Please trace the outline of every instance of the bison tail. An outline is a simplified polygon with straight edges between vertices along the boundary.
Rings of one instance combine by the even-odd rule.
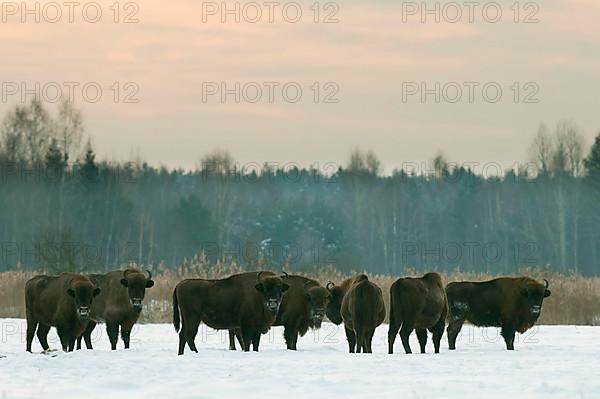
[[[392,323],[392,321],[399,326],[403,323],[404,319],[402,303],[402,283],[396,282],[391,286],[390,291],[390,326]]]
[[[173,292],[173,324],[176,331],[177,332],[179,332],[180,328],[180,313],[178,304],[177,293],[177,289],[175,288]]]

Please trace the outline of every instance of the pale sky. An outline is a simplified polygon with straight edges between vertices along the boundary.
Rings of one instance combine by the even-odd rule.
[[[15,95],[6,92],[23,83],[30,89],[38,82],[49,90],[45,97],[53,98],[52,82],[58,82],[66,96],[69,91],[64,82],[79,82],[73,99],[83,109],[86,127],[101,158],[123,160],[136,153],[154,165],[194,167],[204,154],[216,148],[227,149],[239,162],[345,163],[352,148],[373,149],[388,171],[407,162],[427,162],[440,150],[454,162],[496,162],[507,166],[527,159],[527,149],[541,121],[553,126],[561,119],[571,119],[584,129],[588,146],[600,129],[600,0],[544,0],[526,8],[527,0],[520,3],[519,23],[514,23],[513,1],[498,1],[503,13],[499,23],[486,22],[483,13],[484,0],[474,11],[474,23],[469,22],[469,9],[460,1],[462,17],[456,24],[443,20],[455,18],[454,9],[441,10],[439,24],[431,14],[423,24],[420,14],[403,16],[403,2],[384,0],[338,2],[325,8],[327,1],[319,2],[319,23],[314,23],[314,0],[296,2],[303,11],[299,23],[289,23],[283,18],[282,7],[288,5],[287,19],[295,18],[295,9],[284,1],[275,6],[272,24],[268,20],[269,7],[259,0],[263,18],[255,24],[244,20],[254,18],[255,11],[242,1],[239,24],[232,15],[222,24],[219,9],[216,15],[203,15],[203,7],[210,12],[209,3],[196,0],[142,1],[136,7],[120,2],[119,20],[132,13],[139,23],[114,23],[113,0],[101,0],[102,19],[96,24],[83,20],[83,3],[73,11],[74,23],[69,23],[68,7],[62,6],[62,20],[51,24],[56,12],[40,3],[40,21],[4,4],[0,16],[0,78],[3,92],[0,115],[21,101],[21,87]],[[254,104],[241,97],[239,105],[230,94],[222,104],[219,94],[202,98],[208,82],[225,83],[229,89],[256,81],[264,97]],[[432,90],[437,82],[449,89],[437,104],[432,93],[423,104],[418,93],[403,100],[403,90],[425,84]],[[99,103],[86,102],[80,86],[95,81],[104,91]],[[293,82],[303,90],[298,103],[286,103],[280,87]],[[503,91],[498,103],[485,102],[481,87],[494,81]],[[138,86],[137,104],[123,103],[123,97]],[[457,85],[462,87],[464,97],[457,103],[449,102]],[[468,102],[469,90],[464,82],[477,82],[472,103]],[[336,103],[323,103],[323,98],[337,87]],[[325,24],[321,20],[334,11],[338,23]],[[117,104],[113,99],[115,82],[119,82],[121,99]],[[278,82],[271,104],[267,82]],[[319,83],[320,102],[314,102],[315,82]],[[254,87],[248,86],[247,99],[255,97]],[[88,7],[86,18],[93,19],[96,11]],[[539,103],[524,103],[528,93]],[[519,88],[519,102],[515,104],[515,81]],[[529,15],[539,23],[522,22]],[[494,19],[494,9],[488,9],[487,18]],[[26,3],[34,10],[35,1]]]

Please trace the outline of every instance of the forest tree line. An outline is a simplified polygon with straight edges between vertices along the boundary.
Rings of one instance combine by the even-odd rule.
[[[410,163],[386,175],[376,155],[370,151],[354,150],[345,165],[315,165],[305,168],[292,164],[275,166],[270,164],[239,165],[225,150],[207,153],[195,170],[168,169],[137,160],[121,163],[97,160],[92,143],[86,137],[81,112],[69,103],[64,103],[52,114],[40,101],[34,101],[13,108],[4,116],[0,129],[0,271],[15,268],[45,269],[50,272],[108,270],[130,262],[176,267],[193,256],[204,256],[210,261],[234,262],[247,267],[287,267],[292,271],[332,265],[341,270],[367,270],[374,273],[401,274],[405,269],[450,271],[455,269],[508,274],[523,266],[549,267],[556,271],[600,275],[600,134],[589,149],[585,146],[581,130],[573,122],[561,121],[553,129],[542,124],[533,136],[529,161],[498,173],[449,162],[439,153],[427,169]]]

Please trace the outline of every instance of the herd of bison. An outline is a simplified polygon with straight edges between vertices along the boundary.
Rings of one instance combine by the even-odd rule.
[[[284,326],[284,337],[288,349],[296,351],[298,338],[306,333],[309,328],[319,329],[325,316],[336,325],[344,324],[350,353],[371,353],[374,331],[384,320],[386,312],[382,290],[363,274],[349,278],[339,284],[329,282],[324,288],[318,281],[298,275],[278,274],[271,271],[258,271],[236,274],[224,279],[186,279],[177,284],[173,293],[173,323],[179,336],[178,354],[183,354],[186,346],[197,353],[195,339],[201,321],[213,329],[229,329],[230,349],[235,350],[237,340],[244,351],[258,351],[261,337],[273,326]],[[435,352],[439,352],[441,338],[447,323],[449,349],[456,349],[456,339],[465,320],[477,326],[500,327],[508,350],[513,350],[516,331],[523,333],[534,325],[540,316],[543,299],[550,295],[547,279],[542,283],[528,277],[512,278],[505,277],[483,282],[453,282],[444,287],[440,274],[428,273],[420,278],[400,278],[390,287],[389,331],[388,335],[389,353],[393,353],[395,339],[399,333],[405,352],[410,354],[409,336],[415,329],[421,352],[425,352],[428,329],[432,334]],[[112,350],[116,349],[119,331],[125,347],[129,348],[131,331],[142,310],[145,290],[154,286],[151,273],[130,269],[104,274],[83,275],[66,273],[56,276],[41,275],[28,280],[25,289],[27,328],[26,350],[31,352],[35,333],[44,351],[49,350],[47,335],[52,326],[56,327],[64,351],[80,350],[82,338],[88,349],[92,349],[91,335],[97,323],[105,322]]]

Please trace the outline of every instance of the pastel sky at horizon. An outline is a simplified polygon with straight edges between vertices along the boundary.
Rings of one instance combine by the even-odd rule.
[[[450,161],[509,164],[527,161],[529,145],[541,121],[551,127],[566,118],[581,127],[588,146],[600,131],[600,0],[547,0],[535,3],[539,10],[520,2],[520,21],[535,11],[536,23],[514,22],[513,1],[498,1],[504,14],[497,24],[484,21],[482,8],[475,8],[474,23],[468,22],[468,7],[462,7],[463,15],[458,23],[435,22],[430,14],[422,24],[420,15],[408,15],[403,23],[403,3],[388,0],[336,2],[338,23],[314,23],[313,0],[298,1],[303,13],[298,23],[285,22],[280,7],[275,9],[273,24],[268,21],[264,2],[258,1],[264,14],[259,22],[233,21],[231,14],[223,24],[220,15],[202,15],[209,2],[189,0],[162,1],[146,0],[125,8],[126,1],[119,3],[121,20],[133,11],[138,23],[114,23],[113,0],[100,0],[103,16],[99,23],[87,23],[78,9],[71,24],[65,14],[58,23],[22,21],[20,12],[14,16],[3,2],[0,18],[0,81],[2,85],[0,116],[21,102],[21,93],[6,95],[7,84],[18,83],[29,88],[54,82],[98,83],[104,92],[99,103],[86,102],[79,89],[75,91],[75,104],[83,110],[87,134],[91,137],[101,159],[126,160],[135,154],[154,165],[191,168],[198,165],[203,155],[215,149],[227,149],[238,162],[345,163],[352,148],[371,149],[380,157],[387,172],[406,162],[426,162],[441,150]],[[256,104],[228,95],[224,104],[218,94],[203,99],[203,92],[211,82],[232,86],[256,82],[262,89],[262,97]],[[423,102],[418,94],[402,98],[407,85],[425,83],[430,90],[438,82],[448,90],[438,103],[432,94]],[[303,91],[298,103],[285,102],[280,87],[294,81]],[[481,87],[492,81],[502,88],[502,96],[496,104],[484,100]],[[128,81],[139,87],[138,104],[124,103],[122,98],[133,90]],[[320,21],[336,9],[319,1]],[[455,94],[453,81],[462,88],[462,99],[455,104],[448,101]],[[114,103],[112,85],[119,82],[121,101]],[[338,103],[323,103],[336,86]],[[272,103],[265,82],[277,82]],[[472,104],[466,82],[477,82]],[[315,82],[319,82],[319,101],[314,103]],[[524,103],[528,93],[540,102]],[[514,101],[516,81],[519,88],[519,102]],[[247,97],[254,97],[253,87],[248,86]]]

